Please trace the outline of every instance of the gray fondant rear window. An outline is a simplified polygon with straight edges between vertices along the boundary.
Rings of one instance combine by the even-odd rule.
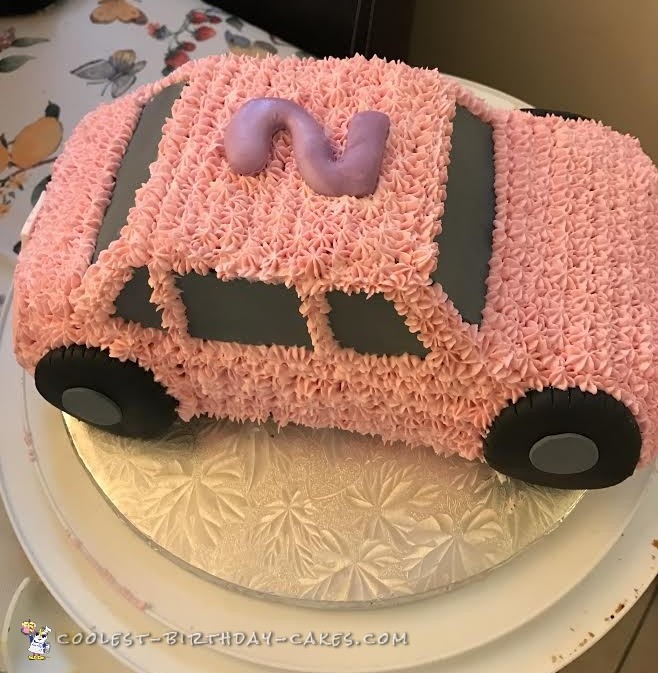
[[[438,266],[431,276],[433,281],[441,285],[465,321],[480,325],[485,302],[487,280],[492,249],[493,226],[495,217],[494,164],[494,152],[492,128],[463,107],[457,106],[451,139],[450,163],[448,168],[447,191],[441,232],[436,239],[439,247]]]
[[[129,321],[138,323],[145,327],[162,328],[161,313],[151,301],[152,290],[148,283],[149,275],[147,266],[134,269],[132,277],[123,288],[115,301],[115,315]]]
[[[343,348],[351,348],[362,354],[385,355],[394,356],[408,354],[424,357],[429,352],[417,337],[406,325],[403,318],[396,310],[392,302],[387,301],[382,294],[375,294],[369,298],[363,293],[348,294],[338,291],[333,291],[326,294],[331,310],[329,316],[330,326],[337,341]]]
[[[157,158],[158,146],[162,136],[162,129],[167,118],[171,115],[172,107],[181,94],[185,84],[181,83],[166,87],[150,100],[144,107],[134,133],[129,142],[117,174],[110,203],[104,214],[91,263],[96,262],[100,253],[119,237],[120,231],[126,223],[128,213],[135,203],[135,193],[150,177],[149,165]]]
[[[220,281],[215,274],[204,275],[190,273],[177,278],[176,283],[182,293],[182,300],[186,308],[189,335],[196,338],[256,345],[277,345],[313,348],[305,318],[300,314],[301,301],[294,288],[243,279]]]

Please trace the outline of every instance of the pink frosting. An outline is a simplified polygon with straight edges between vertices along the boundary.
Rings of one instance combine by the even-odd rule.
[[[658,389],[654,332],[658,327],[656,238],[650,234],[658,222],[658,172],[635,140],[594,122],[535,117],[518,111],[494,110],[453,81],[434,71],[366,58],[313,60],[220,56],[189,63],[165,79],[90,113],[78,126],[57,162],[29,242],[23,248],[15,276],[15,347],[19,362],[30,372],[48,349],[76,343],[107,348],[114,357],[139,361],[178,401],[183,420],[205,413],[219,417],[301,423],[313,427],[334,426],[473,458],[482,456],[482,438],[498,411],[527,390],[549,386],[607,392],[626,403],[638,420],[643,436],[642,463],[657,453]],[[391,124],[377,189],[372,196],[327,198],[311,190],[298,170],[288,136],[275,136],[268,168],[254,177],[236,175],[224,155],[224,133],[233,113],[253,97],[282,97],[299,103],[322,125],[336,154],[343,151],[350,119],[367,109],[388,115]],[[451,127],[457,103],[494,126],[496,217],[487,300],[480,329],[463,321],[442,288],[431,284],[446,190]],[[185,311],[171,271],[206,273],[287,284],[299,291],[314,350],[201,341],[188,336]],[[111,195],[113,179],[144,102],[174,80],[189,82],[166,124],[149,181],[139,190],[120,237],[89,267],[100,222]],[[431,352],[426,358],[366,356],[338,346],[330,330],[326,290],[385,294]],[[115,298],[136,266],[149,266],[154,302],[162,309],[164,330],[147,329],[112,316]]]

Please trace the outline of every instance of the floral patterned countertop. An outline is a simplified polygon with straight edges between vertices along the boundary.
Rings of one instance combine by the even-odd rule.
[[[10,282],[22,226],[32,207],[49,181],[52,165],[77,122],[100,103],[120,96],[140,85],[158,79],[191,59],[229,51],[254,55],[273,53],[288,55],[302,52],[271,35],[219,9],[194,0],[163,2],[156,0],[60,0],[46,10],[24,17],[10,17],[0,20],[0,305]]]

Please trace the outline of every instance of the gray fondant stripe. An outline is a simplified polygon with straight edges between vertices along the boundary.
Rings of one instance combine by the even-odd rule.
[[[492,127],[458,105],[453,123],[445,209],[442,221],[442,230],[437,239],[439,250],[438,266],[432,275],[432,280],[441,285],[465,321],[480,325],[486,297],[486,286],[492,249],[493,226],[495,217],[494,160]]]
[[[166,87],[149,101],[144,107],[133,136],[130,140],[117,174],[114,188],[110,203],[105,213],[98,236],[92,262],[96,262],[99,254],[118,238],[120,231],[126,223],[128,212],[135,202],[135,193],[150,177],[149,166],[157,157],[157,151],[165,121],[171,114],[172,107],[181,94],[185,84],[181,83]]]

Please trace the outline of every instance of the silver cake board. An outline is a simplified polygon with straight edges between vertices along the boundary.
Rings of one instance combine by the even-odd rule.
[[[203,420],[177,424],[164,438],[153,442],[116,437],[65,415],[64,419],[75,451],[109,504],[149,544],[186,569],[226,587],[263,598],[325,608],[372,608],[429,597],[481,578],[557,528],[582,498],[583,492],[541,488],[502,477],[483,463],[437,456],[429,449],[414,449],[343,431]]]

